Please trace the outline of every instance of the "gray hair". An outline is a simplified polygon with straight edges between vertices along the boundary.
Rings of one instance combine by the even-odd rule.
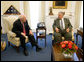
[[[19,18],[20,19],[24,17],[22,16],[27,17],[25,15],[20,15]]]
[[[63,14],[64,17],[65,13],[65,12],[60,11],[59,13]]]

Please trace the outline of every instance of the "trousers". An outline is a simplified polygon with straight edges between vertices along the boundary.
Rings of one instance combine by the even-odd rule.
[[[29,40],[29,43],[30,41],[32,46],[37,46],[37,42],[35,42],[35,39],[33,35],[27,35]],[[21,42],[21,46],[25,49],[26,49],[26,45],[25,40],[26,38],[22,35],[16,37],[19,37]]]
[[[72,32],[66,32],[66,30],[60,30],[60,32],[56,33],[58,32],[54,32],[54,41],[57,42],[61,42],[62,41],[62,37],[64,37],[66,41],[71,41],[72,39]]]

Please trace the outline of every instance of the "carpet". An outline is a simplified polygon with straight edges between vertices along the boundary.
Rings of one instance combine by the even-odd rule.
[[[10,46],[8,48],[8,41],[7,36],[8,35],[4,34],[0,37],[3,38],[4,42],[5,40],[7,44],[6,50],[2,52],[1,53],[1,61],[51,61],[51,57],[52,43],[52,35],[46,35],[46,39],[47,45],[45,49],[45,39],[41,39],[43,40],[39,39],[38,41],[38,45],[43,48],[40,52],[36,52],[36,47],[33,47],[33,49],[30,42],[26,44],[29,54],[29,56],[25,56],[23,53],[23,49],[24,48],[20,47],[20,53],[17,53],[15,49]],[[78,43],[77,45],[80,49],[82,45],[82,39],[79,35],[78,37]],[[74,34],[75,40],[75,44],[76,42],[76,34]],[[36,33],[34,33],[34,36],[36,40]]]
[[[33,49],[30,42],[26,44],[29,54],[29,56],[25,56],[23,53],[23,49],[24,48],[20,47],[20,53],[17,53],[15,49],[10,46],[8,48],[8,43],[6,49],[6,50],[2,52],[1,53],[1,61],[51,61],[51,53],[52,39],[52,35],[47,35],[46,39],[47,41],[46,40],[47,44],[45,49],[45,39],[41,39],[43,40],[39,39],[38,41],[38,45],[44,49],[40,50],[42,51],[36,52],[36,47],[33,47]],[[4,37],[6,42],[8,42],[7,39],[7,35],[2,35],[2,37]],[[34,32],[34,36],[36,39],[36,35]]]

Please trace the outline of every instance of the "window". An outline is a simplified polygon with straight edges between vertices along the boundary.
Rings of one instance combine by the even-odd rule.
[[[38,21],[39,23],[39,18],[40,14],[41,10],[40,12],[41,2],[39,1],[29,1],[29,5],[30,13],[31,27],[32,29],[36,29],[37,25]]]

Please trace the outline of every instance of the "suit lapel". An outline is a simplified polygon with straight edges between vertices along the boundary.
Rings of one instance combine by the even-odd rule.
[[[57,23],[59,29],[60,27],[60,19],[58,19],[58,25]]]
[[[65,29],[66,29],[67,23],[66,24],[66,19],[64,18]]]
[[[23,31],[23,26],[19,18],[20,26],[20,27]]]

